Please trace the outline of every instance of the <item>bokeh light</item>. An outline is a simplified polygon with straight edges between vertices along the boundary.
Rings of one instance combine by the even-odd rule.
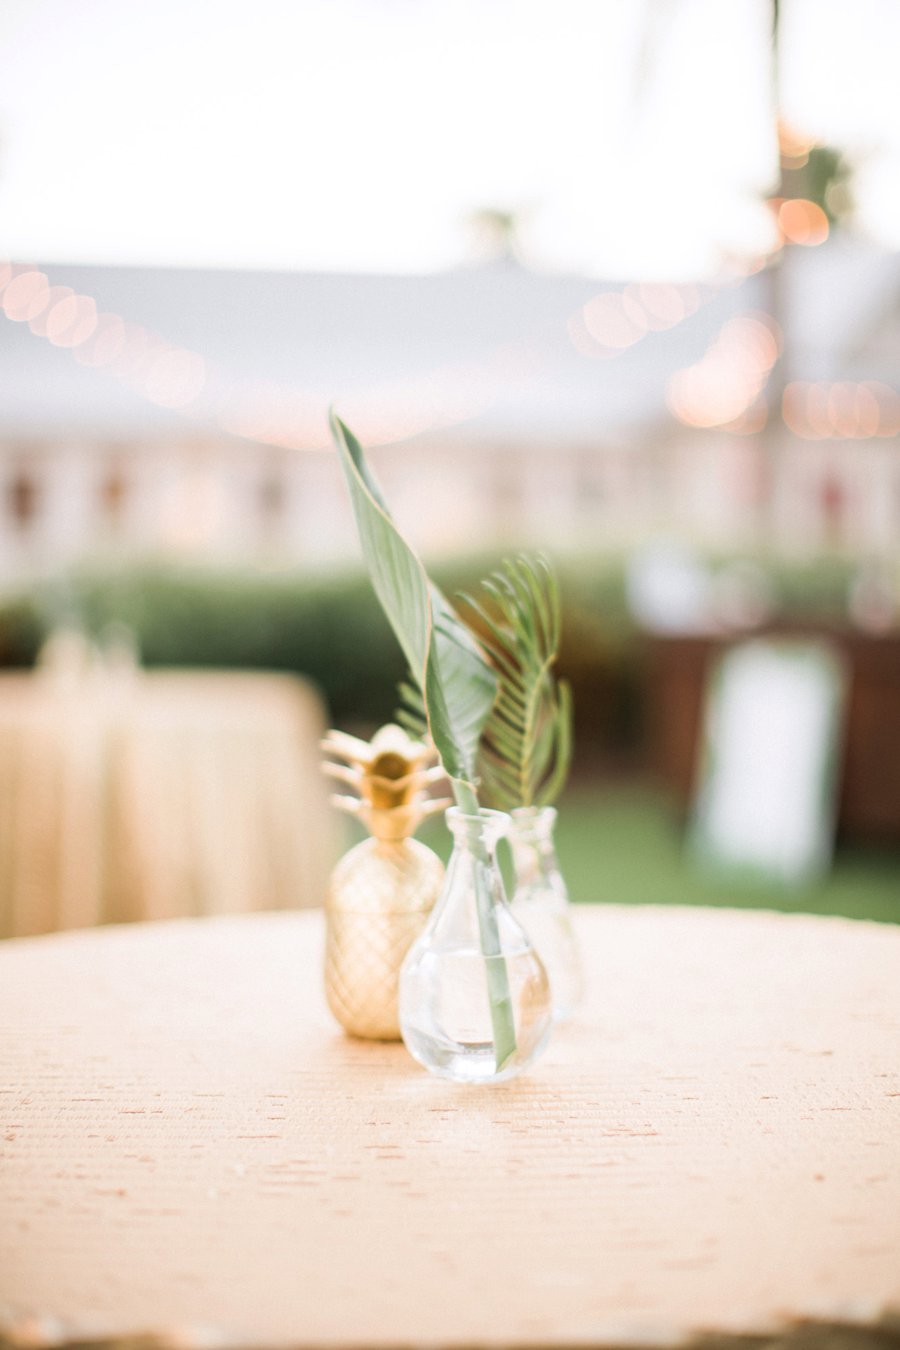
[[[791,243],[807,246],[816,246],[825,242],[829,234],[829,222],[825,211],[815,202],[800,198],[783,200],[778,208],[777,223],[783,239]]]
[[[670,379],[667,390],[668,407],[675,417],[685,425],[697,428],[723,427],[738,434],[752,434],[764,428],[768,407],[762,396],[766,383],[780,351],[782,338],[779,328],[770,316],[762,314],[747,314],[727,321],[700,361],[678,372]]]
[[[784,390],[782,411],[785,423],[794,434],[805,439],[866,439],[874,437],[890,438],[900,434],[900,394],[885,383],[874,381],[855,382],[843,381],[829,383],[793,381]]]
[[[2,305],[7,318],[19,322],[28,322],[40,315],[47,306],[50,298],[50,290],[47,277],[43,272],[36,270],[26,270],[12,277],[4,288]]]

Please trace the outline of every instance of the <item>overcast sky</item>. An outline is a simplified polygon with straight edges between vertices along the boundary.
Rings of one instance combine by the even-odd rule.
[[[470,213],[486,206],[512,210],[521,217],[524,252],[533,265],[610,277],[681,277],[708,274],[727,253],[750,254],[765,246],[769,225],[759,197],[772,187],[775,170],[768,41],[769,0],[214,0],[5,0],[0,9],[0,249],[13,259],[414,272],[453,266],[471,257]],[[895,65],[900,46],[900,2],[889,0],[784,0],[783,106],[797,129],[842,144],[859,163],[856,189],[861,228],[892,248],[900,247],[900,114]]]

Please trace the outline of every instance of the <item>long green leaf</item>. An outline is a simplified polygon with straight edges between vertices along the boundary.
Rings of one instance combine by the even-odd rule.
[[[479,646],[438,589],[429,582],[423,565],[397,529],[367,464],[360,443],[333,412],[330,423],[349,490],[363,551],[374,588],[408,662],[410,676],[423,695],[430,731],[442,763],[451,779],[475,785],[477,751],[481,732],[495,697],[496,679]]]

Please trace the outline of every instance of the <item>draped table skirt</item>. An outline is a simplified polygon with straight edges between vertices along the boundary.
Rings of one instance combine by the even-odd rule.
[[[299,678],[281,674],[208,671],[97,671],[71,679],[44,674],[0,674],[0,939],[108,922],[321,905],[335,853],[334,814],[321,773],[318,743],[324,729],[324,709],[315,690]]]

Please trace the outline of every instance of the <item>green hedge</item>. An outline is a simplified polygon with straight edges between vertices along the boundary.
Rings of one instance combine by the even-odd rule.
[[[391,718],[403,659],[364,575],[358,571],[330,575],[194,570],[159,567],[109,574],[83,573],[43,585],[0,604],[0,664],[30,666],[46,633],[61,619],[75,617],[92,636],[101,637],[111,624],[123,624],[134,631],[144,664],[281,670],[303,674],[316,683],[325,696],[333,722],[341,726],[374,725]],[[562,669],[574,686],[580,743],[627,749],[641,739],[641,649],[625,601],[625,569],[621,560],[604,558],[563,562],[559,567],[564,613]],[[842,611],[850,568],[839,560],[817,561],[804,567],[767,569],[779,612],[813,617],[834,616]],[[435,578],[449,594],[476,589],[478,580],[497,563],[497,558],[482,558],[434,569]]]

